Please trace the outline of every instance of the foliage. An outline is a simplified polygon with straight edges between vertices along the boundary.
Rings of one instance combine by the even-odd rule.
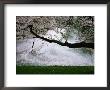
[[[30,33],[28,28],[26,27],[29,25],[33,25],[33,31],[38,35],[44,36],[48,31],[49,30],[53,30],[57,33],[61,33],[63,38],[67,41],[72,31],[73,32],[77,32],[78,38],[79,36],[79,41],[92,42],[94,42],[94,17],[92,16],[17,16],[16,19],[16,25],[17,37],[21,37],[20,36],[24,38],[29,36],[32,33]],[[65,33],[62,33],[61,30],[64,29],[66,30]],[[60,27],[60,31],[59,29]]]

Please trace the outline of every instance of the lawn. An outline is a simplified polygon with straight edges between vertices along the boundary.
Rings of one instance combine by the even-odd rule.
[[[94,74],[94,66],[16,66],[16,74]]]

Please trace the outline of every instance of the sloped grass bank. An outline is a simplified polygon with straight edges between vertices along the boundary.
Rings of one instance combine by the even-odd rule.
[[[16,66],[16,74],[94,74],[94,66]]]

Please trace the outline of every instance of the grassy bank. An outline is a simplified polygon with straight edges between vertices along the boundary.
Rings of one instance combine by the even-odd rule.
[[[94,74],[94,66],[16,66],[16,74]]]

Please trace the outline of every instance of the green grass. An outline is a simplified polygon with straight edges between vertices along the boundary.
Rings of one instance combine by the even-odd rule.
[[[16,74],[94,74],[94,66],[16,66]]]

